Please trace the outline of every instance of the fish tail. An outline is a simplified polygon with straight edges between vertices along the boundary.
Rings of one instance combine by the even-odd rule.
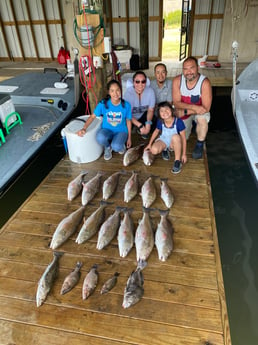
[[[55,258],[59,258],[64,255],[64,252],[61,252],[55,251],[54,250],[53,255]]]
[[[114,204],[112,203],[114,202],[109,202],[105,200],[101,200],[100,203],[101,206],[105,206],[104,205],[106,206]]]
[[[98,268],[98,264],[95,263],[91,268],[91,269],[95,269],[96,270]]]
[[[76,265],[76,268],[80,269],[82,267],[83,263],[79,261],[78,261]]]
[[[132,208],[124,207],[123,210],[124,214],[125,213],[131,214],[133,212],[134,208]]]
[[[147,265],[147,261],[142,259],[139,259],[137,263],[137,270],[143,270]]]
[[[168,180],[168,178],[160,178],[161,181],[167,182]]]
[[[121,212],[125,212],[126,208],[127,207],[121,206],[116,206],[116,210]]]
[[[144,206],[142,208],[144,213],[150,213],[152,211],[156,211],[156,209],[154,208],[148,208]]]
[[[160,216],[165,216],[169,214],[170,209],[162,210],[163,209],[158,209],[158,210],[160,214]]]

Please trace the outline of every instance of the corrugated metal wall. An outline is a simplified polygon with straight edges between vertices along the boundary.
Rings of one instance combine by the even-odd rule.
[[[195,0],[193,24],[193,29],[191,45],[191,55],[198,56],[202,56],[207,54],[213,59],[217,59],[219,54],[220,44],[224,12],[225,4],[225,0],[208,0],[204,1],[200,0]]]
[[[140,49],[139,16],[139,0],[111,0],[112,24],[113,28],[112,33],[113,44],[120,45],[127,45],[133,48],[134,53],[139,53]],[[149,41],[149,56],[150,60],[159,59],[161,56],[161,46],[162,24],[162,20],[163,16],[162,11],[163,5],[163,1],[149,0],[148,2],[149,24],[149,37],[152,37]]]
[[[0,0],[0,20],[1,24],[0,31],[0,60],[46,60],[51,60],[56,58],[60,47],[65,46],[64,27],[64,21],[62,17],[62,3],[65,1],[55,0]]]
[[[56,59],[61,45],[70,50],[74,43],[73,20],[78,11],[80,1],[76,0],[0,0],[0,60],[10,60],[21,61],[25,60],[38,61],[50,61]],[[189,52],[197,57],[207,54],[216,60],[219,54],[225,0],[193,0],[193,17],[190,41]],[[139,53],[140,47],[139,16],[139,0],[104,0],[107,11],[107,21],[113,44],[132,46],[135,53]],[[148,0],[149,22],[149,60],[160,60],[162,55],[162,34],[163,0]]]

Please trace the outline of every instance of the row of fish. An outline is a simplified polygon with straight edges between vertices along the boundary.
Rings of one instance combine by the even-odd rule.
[[[150,209],[143,207],[143,216],[138,225],[134,236],[134,225],[130,214],[132,209],[117,207],[114,212],[104,221],[105,217],[105,208],[110,204],[105,201],[101,201],[99,206],[89,217],[85,219],[83,224],[75,240],[76,244],[81,244],[87,241],[98,232],[98,239],[96,248],[100,250],[107,246],[117,235],[119,254],[122,257],[126,257],[135,243],[137,261],[142,260],[147,260],[155,244],[158,252],[158,256],[161,261],[165,261],[171,253],[173,249],[173,226],[168,218],[169,210],[164,211],[160,210],[160,220],[154,235],[154,231],[150,215]],[[75,232],[83,217],[84,211],[84,206],[81,207],[62,220],[57,227],[54,233],[50,244],[50,248],[55,250],[68,240]],[[124,216],[121,222],[120,213],[123,211]]]
[[[83,172],[69,183],[67,188],[68,200],[74,200],[82,190],[82,205],[85,206],[92,200],[99,190],[101,185],[101,178],[104,174],[103,172],[99,172],[87,182],[83,182],[85,175],[86,177],[87,172]],[[151,176],[143,183],[141,190],[141,195],[144,207],[150,207],[157,198],[157,193],[154,181],[155,177]],[[128,203],[137,195],[139,188],[138,172],[133,172],[131,176],[124,185],[124,202]],[[103,200],[108,200],[114,193],[117,188],[119,180],[119,176],[126,172],[120,171],[114,173],[105,180],[102,187],[103,196]],[[174,202],[174,197],[172,191],[167,182],[167,179],[161,177],[160,195],[167,208],[171,208]]]
[[[144,292],[143,285],[144,281],[142,271],[142,269],[148,264],[144,261],[139,261],[138,265],[135,271],[133,271],[128,279],[124,292],[123,302],[122,304],[123,308],[128,308],[138,302],[142,297]],[[36,303],[37,307],[41,306],[46,299],[58,275],[59,269],[59,260],[63,253],[58,252],[54,252],[52,262],[47,267],[39,281],[36,296]],[[84,279],[82,287],[82,299],[85,300],[93,293],[98,283],[99,275],[96,264],[94,264]],[[63,295],[69,292],[76,286],[80,279],[81,273],[82,262],[77,262],[75,269],[70,273],[65,278],[61,288],[60,294]],[[119,273],[115,271],[115,274],[106,281],[100,290],[100,294],[104,294],[110,291],[116,284]]]

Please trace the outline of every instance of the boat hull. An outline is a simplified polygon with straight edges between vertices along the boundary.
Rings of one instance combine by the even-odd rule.
[[[240,75],[236,87],[235,102],[235,117],[238,129],[245,152],[252,172],[256,181],[257,186],[258,184],[258,86],[257,82],[258,78],[258,58],[246,67],[246,68]]]

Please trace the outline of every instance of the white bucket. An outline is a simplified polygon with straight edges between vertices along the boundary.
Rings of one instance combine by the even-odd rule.
[[[96,132],[100,127],[102,122],[102,118],[101,117],[93,119],[94,120],[87,129],[86,133],[82,138],[75,133],[83,127],[83,121],[74,119],[67,125],[62,130],[61,134],[65,136],[66,138],[67,145],[69,157],[70,160],[76,163],[86,163],[94,161],[98,159],[101,155],[103,151],[103,147],[96,140]],[[85,115],[77,118],[85,121],[88,119],[89,115]]]

